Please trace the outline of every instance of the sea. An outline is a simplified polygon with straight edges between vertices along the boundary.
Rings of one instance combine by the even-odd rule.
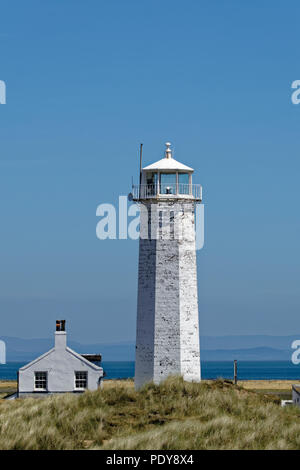
[[[238,380],[300,380],[300,365],[295,365],[289,361],[238,361]],[[202,361],[201,366],[203,379],[216,379],[218,378],[233,379],[233,361]],[[123,362],[104,362],[101,364],[106,374],[105,379],[126,379],[134,377],[134,362]],[[0,364],[0,380],[17,380],[17,370],[25,364],[21,362],[9,362],[6,364]]]

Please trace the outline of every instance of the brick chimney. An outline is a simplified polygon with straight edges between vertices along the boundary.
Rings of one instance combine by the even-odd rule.
[[[66,321],[64,320],[57,320],[56,323],[55,342],[55,349],[62,350],[66,349],[66,336],[65,325]]]

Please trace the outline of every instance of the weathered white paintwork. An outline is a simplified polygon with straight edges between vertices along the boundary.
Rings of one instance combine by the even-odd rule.
[[[103,377],[103,369],[87,360],[71,349],[67,347],[66,340],[66,332],[58,330],[55,334],[55,347],[49,351],[30,363],[19,369],[19,381],[18,394],[20,398],[31,395],[38,396],[43,396],[48,393],[53,393],[76,392],[81,391],[75,389],[75,371],[88,371],[88,379],[87,388],[90,390],[96,390],[101,384],[101,380]],[[35,381],[35,372],[47,372],[48,380],[47,392],[42,392],[34,389]]]
[[[197,276],[195,240],[195,198],[187,195],[183,198],[168,194],[138,200],[141,206],[141,222],[139,248],[139,264],[137,321],[135,377],[135,385],[137,389],[149,381],[159,383],[171,374],[181,374],[186,381],[201,381],[200,362]],[[167,161],[172,160],[169,147],[163,164],[159,165],[160,169],[172,171],[172,165],[168,165]],[[143,169],[142,182],[147,180],[147,171],[153,171],[158,165],[149,165]],[[192,169],[184,165],[183,171],[192,173]],[[180,165],[176,163],[173,168],[179,171]]]

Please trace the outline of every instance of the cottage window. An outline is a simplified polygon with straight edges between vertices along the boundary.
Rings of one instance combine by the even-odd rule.
[[[35,389],[38,390],[47,390],[47,372],[35,372]]]
[[[75,372],[75,389],[83,389],[87,388],[87,379],[88,373],[85,371],[77,371],[79,372]]]

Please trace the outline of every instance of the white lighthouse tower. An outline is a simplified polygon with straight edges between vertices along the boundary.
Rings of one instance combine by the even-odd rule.
[[[171,144],[167,142],[164,158],[142,169],[140,185],[133,187],[133,200],[140,204],[141,214],[140,229],[137,321],[135,376],[135,385],[137,389],[148,381],[159,383],[171,374],[178,374],[188,381],[201,381],[200,362],[197,277],[195,237],[195,206],[202,201],[202,187],[192,183],[193,169],[172,158]]]

